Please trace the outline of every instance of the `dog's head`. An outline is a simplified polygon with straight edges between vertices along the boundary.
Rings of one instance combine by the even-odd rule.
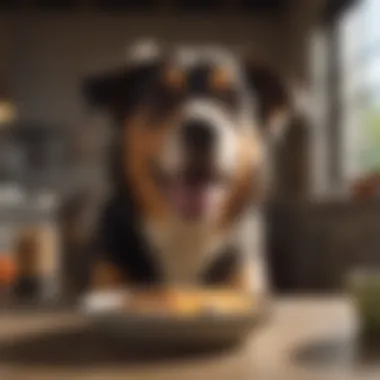
[[[92,104],[108,109],[122,127],[122,136],[125,152],[123,159],[124,176],[143,212],[157,218],[168,217],[191,222],[220,221],[232,218],[252,195],[254,186],[260,183],[259,174],[265,163],[265,144],[269,135],[277,134],[284,124],[289,111],[289,99],[286,88],[272,70],[266,66],[244,60],[229,52],[198,48],[183,49],[159,54],[153,59],[132,63],[121,69],[90,79],[85,86],[86,94]]]

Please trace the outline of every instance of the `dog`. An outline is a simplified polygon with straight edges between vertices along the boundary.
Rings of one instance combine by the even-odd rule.
[[[109,288],[121,286],[189,286],[193,287],[216,286],[239,289],[257,294],[265,294],[269,288],[262,238],[262,225],[261,210],[270,181],[269,168],[270,156],[268,147],[280,136],[292,113],[292,101],[289,89],[281,78],[268,66],[219,48],[195,47],[183,47],[175,49],[159,49],[149,56],[143,54],[121,67],[86,78],[83,94],[90,105],[109,112],[116,125],[116,148],[111,172],[112,192],[100,215],[95,250],[97,254],[92,273],[92,285],[97,288]]]

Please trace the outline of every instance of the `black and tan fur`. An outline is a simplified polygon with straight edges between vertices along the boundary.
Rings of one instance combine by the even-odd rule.
[[[89,79],[85,85],[85,94],[90,104],[110,112],[117,124],[116,139],[119,144],[111,170],[113,191],[100,216],[95,247],[97,255],[93,273],[93,286],[110,287],[124,283],[130,286],[144,286],[182,283],[199,286],[230,286],[252,291],[259,291],[266,286],[259,227],[260,209],[266,189],[266,146],[271,130],[279,126],[276,119],[289,111],[289,101],[286,89],[273,72],[265,66],[225,53],[229,60],[205,58],[190,69],[174,65],[176,52],[159,54],[155,59],[128,65]],[[245,116],[239,119],[239,130],[234,132],[237,148],[236,163],[226,192],[214,218],[197,229],[178,222],[152,173],[152,164],[161,153],[168,135],[180,127],[181,105],[190,97],[216,100],[231,118],[244,103]],[[235,73],[239,75],[240,82],[233,76],[229,63],[233,61]],[[195,58],[202,55],[195,49],[192,54]],[[198,250],[201,257],[197,258]]]

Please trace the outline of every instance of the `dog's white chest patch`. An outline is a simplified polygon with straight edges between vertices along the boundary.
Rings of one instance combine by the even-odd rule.
[[[211,232],[210,228],[202,226],[190,226],[179,223],[161,224],[150,222],[145,225],[145,231],[155,251],[155,258],[163,274],[165,281],[170,284],[196,285],[202,271],[218,250],[218,248],[224,244],[226,239],[216,234]]]

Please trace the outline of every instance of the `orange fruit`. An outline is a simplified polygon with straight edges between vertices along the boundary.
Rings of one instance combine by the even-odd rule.
[[[14,262],[9,256],[1,255],[0,256],[0,285],[2,286],[6,285],[10,285],[14,280],[16,276],[16,267]]]

